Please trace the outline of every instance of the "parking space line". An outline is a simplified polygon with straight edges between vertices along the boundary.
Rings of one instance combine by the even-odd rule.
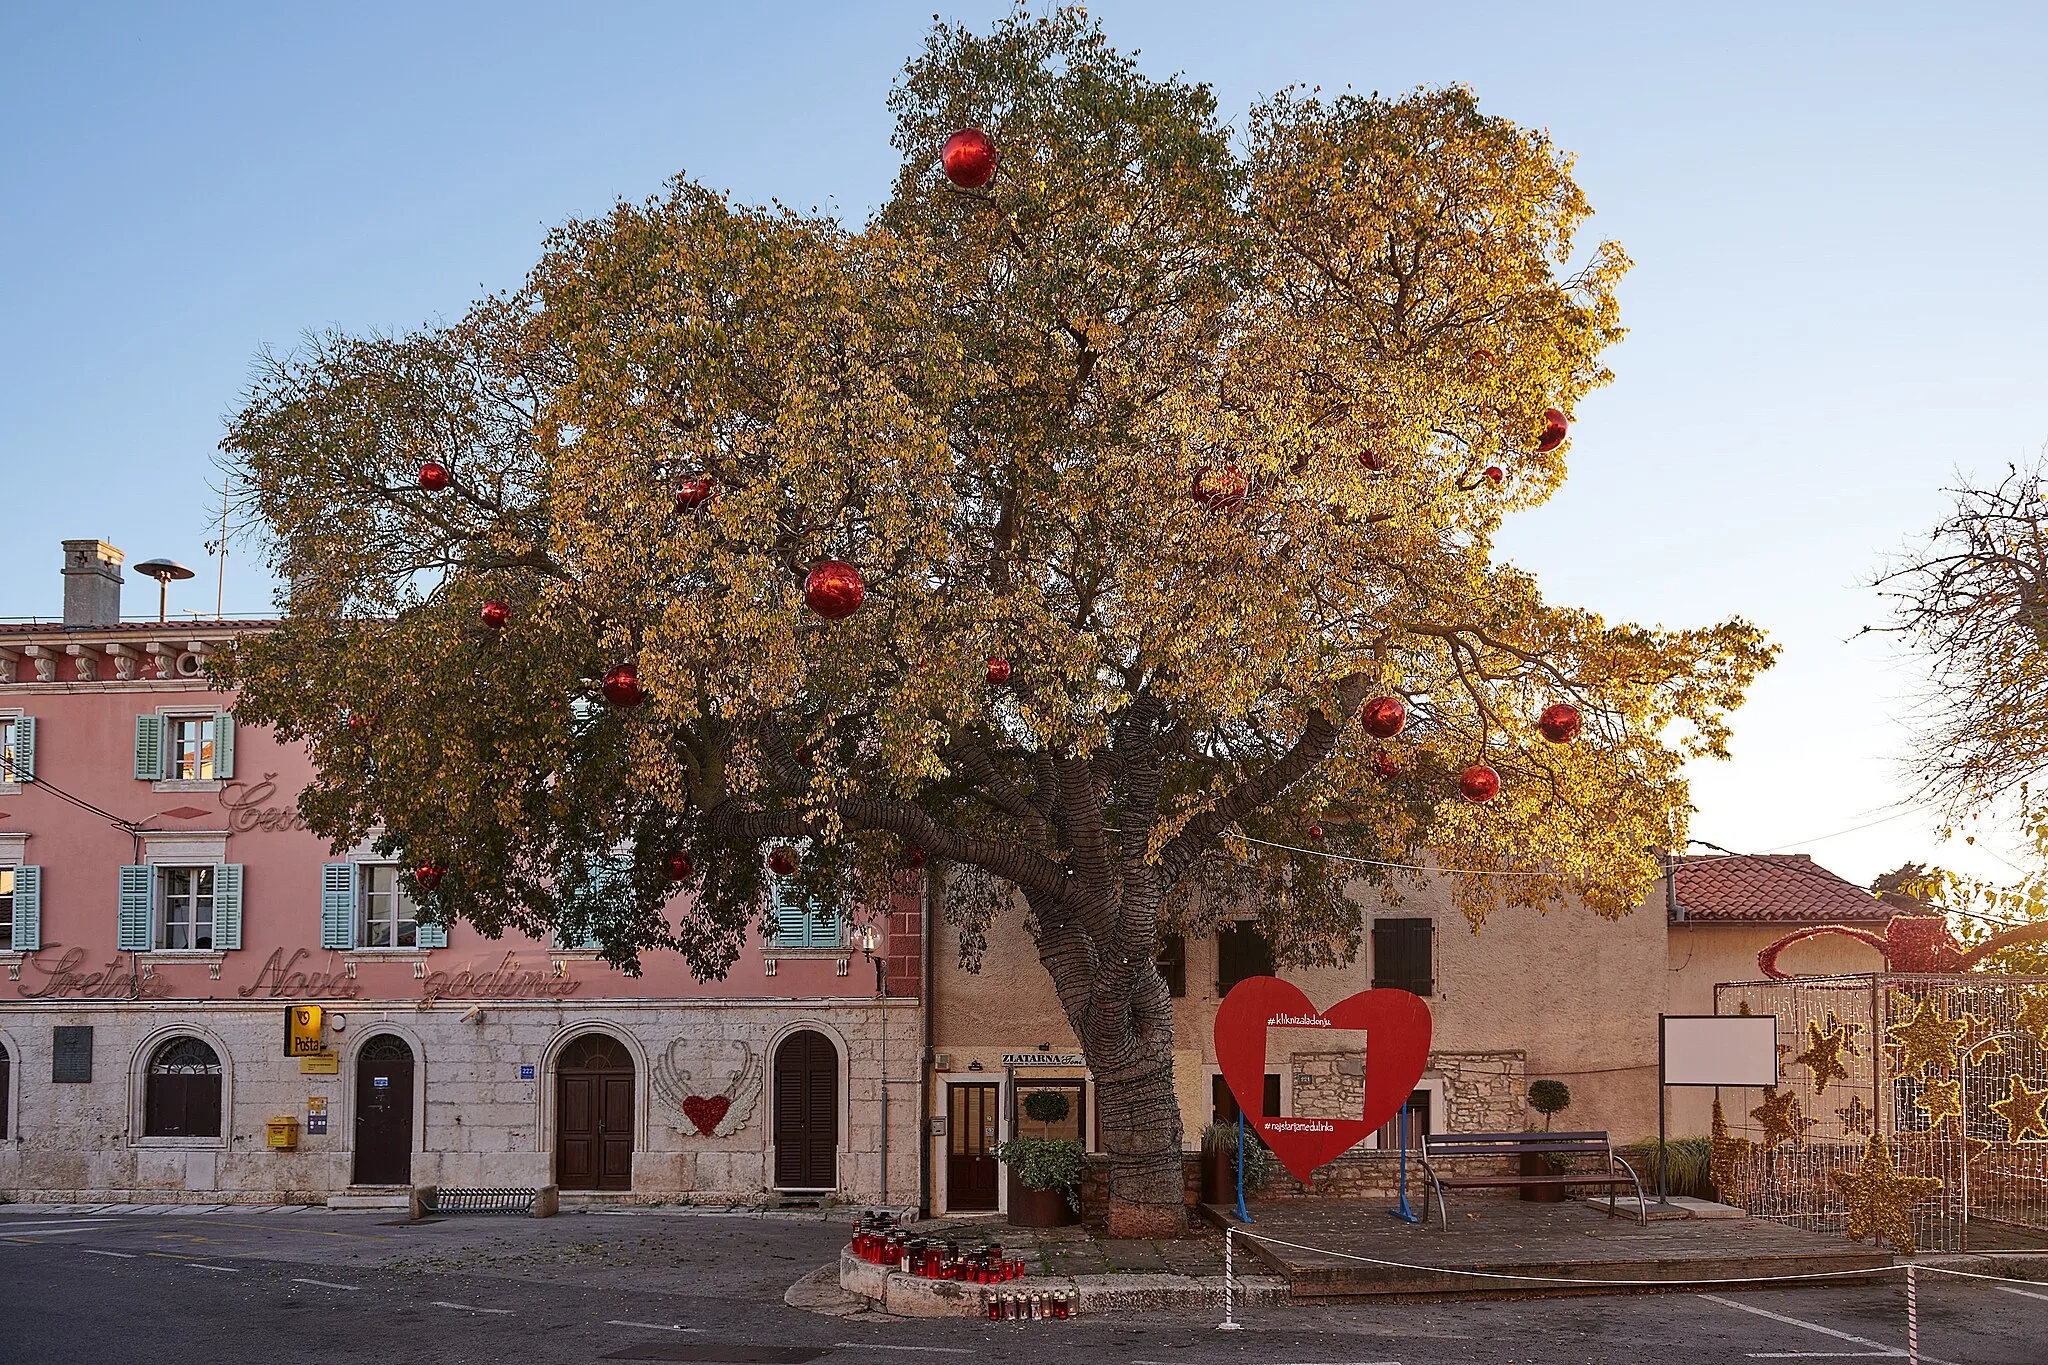
[[[640,1329],[669,1331],[681,1333],[702,1333],[708,1329],[669,1324],[658,1324],[618,1320],[607,1320],[605,1325],[610,1325]]]
[[[89,1248],[81,1248],[84,1253],[116,1258],[135,1259],[138,1254],[112,1250]]]
[[[202,1262],[191,1261],[186,1263],[188,1268],[226,1273],[242,1273],[240,1268],[215,1265]]]
[[[514,1314],[514,1310],[466,1305],[445,1301],[431,1301],[431,1305],[453,1310],[480,1313],[508,1315]]]
[[[2037,1300],[2048,1301],[2048,1295],[2004,1285],[1998,1287],[2008,1293]]]
[[[345,1291],[360,1291],[360,1286],[350,1285],[305,1278],[293,1278],[292,1283]]]
[[[963,1354],[976,1354],[972,1349],[956,1348],[868,1343],[839,1342],[834,1344],[835,1348],[924,1353]]]
[[[1795,1318],[1715,1294],[1701,1293],[1695,1297],[1733,1309],[1857,1345],[1874,1348],[1869,1354],[1904,1359],[1909,1354],[1904,1347],[1894,1347],[1832,1328]],[[1955,1365],[1957,1364],[1922,1352],[1919,1359],[1930,1365]],[[1793,1353],[1754,1352],[1746,1354],[1754,1358],[1777,1358]]]

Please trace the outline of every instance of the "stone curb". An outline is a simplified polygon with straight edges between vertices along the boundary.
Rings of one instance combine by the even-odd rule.
[[[1069,1277],[1029,1276],[999,1285],[984,1285],[911,1276],[889,1267],[878,1266],[842,1251],[839,1264],[839,1285],[881,1312],[901,1317],[984,1317],[984,1294],[1068,1292],[1075,1295],[1075,1313],[1082,1317],[1129,1310],[1223,1309],[1225,1277],[1164,1274],[1110,1274]],[[1233,1300],[1239,1305],[1268,1305],[1288,1302],[1288,1282],[1274,1276],[1238,1276]]]

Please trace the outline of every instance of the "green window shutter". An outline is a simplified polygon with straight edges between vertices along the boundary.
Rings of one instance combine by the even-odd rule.
[[[352,950],[355,946],[357,868],[354,863],[325,863],[322,875],[321,916],[321,946],[325,949]]]
[[[12,948],[17,951],[37,951],[40,947],[40,866],[15,866],[14,870],[14,884],[12,926]]]
[[[420,919],[417,923],[417,946],[422,949],[444,948],[448,946],[448,929],[447,924]]]
[[[121,866],[119,873],[119,911],[118,948],[123,951],[147,951],[153,946],[152,923],[152,871],[149,866]]]
[[[773,883],[775,937],[777,946],[785,948],[832,948],[840,946],[840,926],[837,911],[819,905],[797,882],[776,879]]]
[[[216,864],[214,868],[214,913],[213,946],[221,950],[240,949],[242,936],[243,866],[234,864]]]
[[[221,712],[213,715],[214,751],[214,772],[217,779],[225,780],[233,778],[235,737],[235,719],[231,713]]]
[[[155,781],[162,780],[164,772],[164,721],[162,715],[142,714],[136,717],[134,756],[134,775],[137,780]]]
[[[13,729],[13,779],[18,782],[28,782],[34,780],[36,745],[36,721],[34,717],[23,716],[16,719]]]

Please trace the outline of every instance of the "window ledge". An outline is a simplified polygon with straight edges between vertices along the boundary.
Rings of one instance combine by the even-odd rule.
[[[223,790],[224,783],[220,780],[165,779],[152,782],[152,791],[158,793],[217,793]]]
[[[799,947],[783,948],[771,946],[764,946],[762,952],[764,957],[786,959],[828,959],[849,957],[854,950],[847,947]]]
[[[343,951],[344,961],[386,962],[403,961],[426,961],[433,950],[409,947],[386,948],[368,947],[359,947]]]
[[[224,962],[226,954],[233,950],[219,949],[198,949],[182,950],[158,948],[144,950],[143,956],[150,960]]]
[[[0,781],[0,796],[10,797],[22,795],[23,784],[11,781]]]
[[[225,1137],[143,1136],[131,1139],[131,1146],[150,1149],[171,1150],[225,1150],[229,1145]]]

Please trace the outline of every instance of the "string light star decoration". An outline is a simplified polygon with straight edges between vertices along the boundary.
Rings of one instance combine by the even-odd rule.
[[[1913,1103],[1930,1119],[1928,1132],[1931,1136],[1948,1119],[1955,1119],[1960,1130],[1962,1117],[1962,1086],[1959,1080],[1927,1080]]]
[[[1991,1103],[1988,1107],[2008,1124],[2007,1142],[2015,1145],[2030,1136],[2048,1139],[2048,1118],[2044,1118],[2044,1106],[2048,1106],[2048,1087],[2035,1091],[2018,1076],[2009,1076],[2009,1091],[2006,1099]]]
[[[1863,1025],[1844,1022],[1830,1009],[1825,1030],[1819,1021],[1809,1020],[1807,1024],[1808,1046],[1793,1059],[1807,1066],[1812,1072],[1813,1094],[1824,1095],[1829,1079],[1848,1080],[1848,1071],[1842,1060],[1844,1055],[1857,1056],[1861,1055],[1853,1040]]]
[[[1924,1076],[1929,1065],[1947,1071],[1956,1065],[1958,1048],[1972,1028],[1973,1018],[1967,1014],[1952,1021],[1942,1013],[1937,1001],[1932,997],[1912,1002],[1912,1018],[1888,1026],[1886,1049],[1891,1052],[1898,1075]]]
[[[1876,1111],[1864,1104],[1861,1094],[1853,1095],[1849,1105],[1833,1111],[1841,1122],[1845,1134],[1872,1135]]]
[[[2048,1044],[2048,992],[2037,990],[2027,992],[2021,999],[2014,1021],[2019,1028],[2029,1033],[2044,1044]]]
[[[1710,1169],[1710,1178],[1724,1202],[1735,1189],[1738,1166],[1753,1146],[1751,1140],[1733,1135],[1728,1127],[1719,1098],[1713,1100]]]
[[[1845,1232],[1849,1240],[1861,1241],[1874,1235],[1902,1254],[1914,1254],[1917,1249],[1908,1214],[1911,1206],[1941,1190],[1945,1183],[1937,1177],[1900,1176],[1882,1136],[1869,1136],[1864,1156],[1855,1172],[1829,1171],[1827,1176],[1840,1190],[1849,1210]]]
[[[1805,1129],[1816,1125],[1819,1120],[1805,1116],[1800,1107],[1797,1092],[1789,1088],[1780,1093],[1776,1087],[1764,1087],[1761,1105],[1750,1111],[1750,1116],[1761,1125],[1764,1134],[1757,1145],[1767,1151],[1788,1140],[1798,1147],[1806,1146]]]

